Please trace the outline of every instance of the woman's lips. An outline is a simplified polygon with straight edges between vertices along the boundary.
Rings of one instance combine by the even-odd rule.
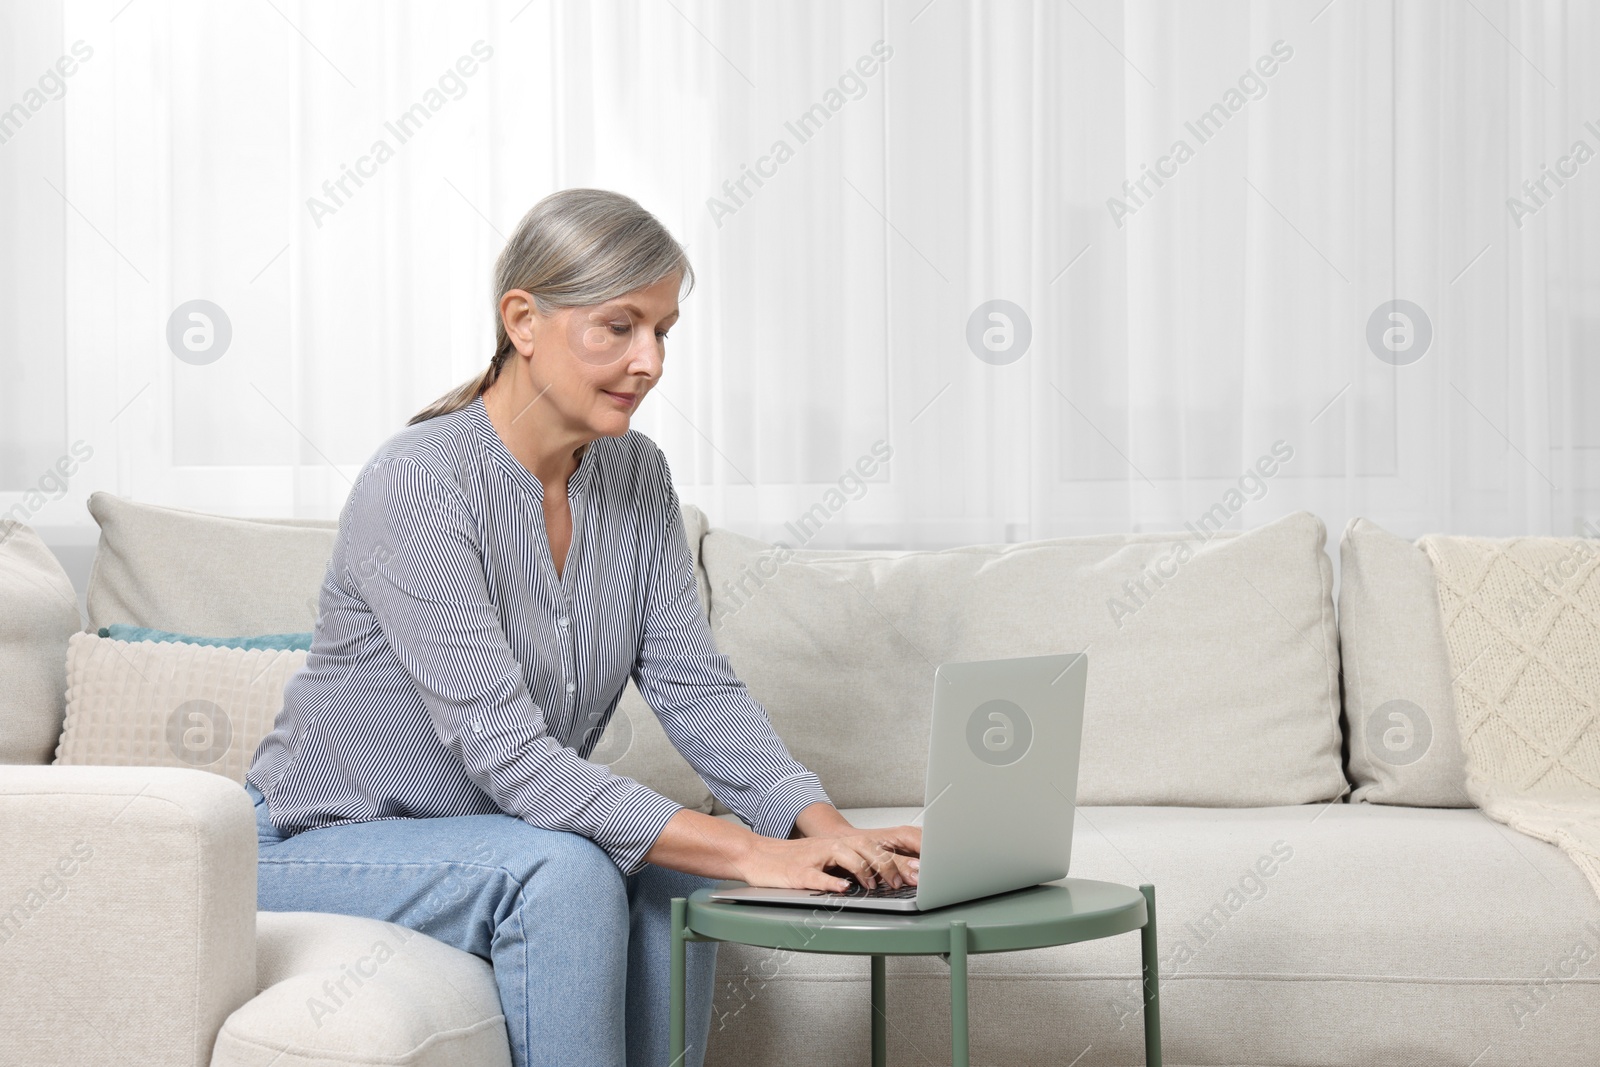
[[[636,399],[636,394],[619,393],[606,390],[602,390],[607,396],[612,398],[621,406],[625,408],[632,407]]]

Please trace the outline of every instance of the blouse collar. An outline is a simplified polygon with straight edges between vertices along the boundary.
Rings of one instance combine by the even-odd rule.
[[[542,502],[544,492],[543,484],[510,452],[489,417],[481,393],[466,409],[468,418],[476,428],[486,453],[508,473],[517,484]],[[584,445],[579,454],[579,464],[568,480],[567,489],[569,497],[581,494],[586,491],[593,477],[592,472],[596,459],[595,440]]]

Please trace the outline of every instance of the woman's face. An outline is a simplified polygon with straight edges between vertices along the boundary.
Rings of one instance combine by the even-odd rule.
[[[632,415],[663,374],[666,333],[679,317],[677,298],[682,276],[675,273],[654,284],[595,306],[557,309],[545,316],[527,295],[528,313],[511,333],[520,353],[530,358],[517,361],[529,376],[533,392],[552,404],[568,424],[597,435],[616,436],[626,432]]]

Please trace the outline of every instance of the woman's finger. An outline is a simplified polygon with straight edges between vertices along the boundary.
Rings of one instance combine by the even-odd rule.
[[[798,880],[798,887],[836,893],[843,892],[849,888],[849,881],[830,874],[818,867],[806,867]]]
[[[920,854],[921,844],[921,829],[914,826],[900,826],[885,829],[878,832],[889,847],[900,853],[915,856]]]
[[[903,861],[909,859],[894,850],[894,842],[879,840],[874,842],[873,863],[881,879],[888,882],[897,889],[907,883]]]
[[[856,846],[876,876],[877,880],[898,888],[905,883],[898,862],[899,856],[880,835],[875,833],[858,841]]]
[[[863,854],[856,838],[837,838],[830,841],[833,845],[831,862],[849,872],[859,884],[870,889],[877,881],[869,857]]]
[[[916,855],[920,853],[921,837],[919,828],[902,826],[865,831],[853,836],[858,837],[872,843],[874,847],[882,851],[906,855]]]
[[[913,864],[917,863],[916,858],[897,854],[894,859],[895,868],[903,884],[918,884],[918,869]]]

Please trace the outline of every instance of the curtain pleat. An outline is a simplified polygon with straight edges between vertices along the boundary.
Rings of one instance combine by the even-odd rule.
[[[808,545],[933,546],[1125,530],[1175,529],[1220,505],[1237,528],[1308,508],[1336,532],[1359,514],[1404,533],[1573,533],[1600,521],[1598,162],[1559,163],[1600,149],[1596,9],[1580,3],[1020,2],[733,4],[704,0],[210,5],[193,0],[146,0],[8,13],[6,54],[23,89],[81,39],[95,55],[0,148],[0,189],[9,193],[0,292],[0,505],[16,501],[76,439],[96,457],[42,520],[70,524],[89,489],[248,515],[335,516],[361,463],[416,409],[485,365],[493,339],[492,261],[524,211],[552,189],[593,184],[633,194],[685,241],[699,280],[670,339],[666,378],[633,423],[665,448],[681,492],[724,528],[795,543],[794,523],[812,514]],[[167,339],[173,316],[196,300],[221,310],[232,336],[210,363],[178,357]]]

